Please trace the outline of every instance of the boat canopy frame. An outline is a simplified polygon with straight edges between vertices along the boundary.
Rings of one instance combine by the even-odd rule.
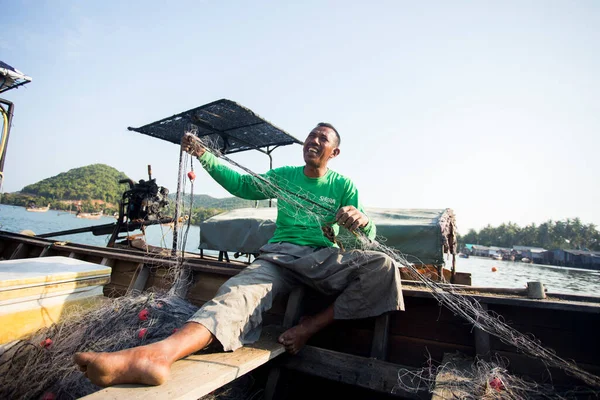
[[[20,71],[16,69],[8,64],[0,60],[0,93],[22,86],[32,81],[32,78],[24,74]]]
[[[145,125],[138,128],[128,126],[128,130],[140,133],[179,145],[185,132],[192,130],[198,137],[205,138],[207,142],[213,145],[213,149],[223,154],[229,154],[252,150],[257,150],[269,156],[270,160],[270,168],[272,168],[272,160],[271,153],[277,148],[283,146],[304,143],[295,137],[261,117],[251,110],[233,101],[226,99],[221,99],[183,112]]]

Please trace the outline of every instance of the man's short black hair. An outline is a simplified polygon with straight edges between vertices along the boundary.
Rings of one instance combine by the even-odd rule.
[[[339,146],[341,142],[341,139],[339,134],[335,127],[331,124],[329,123],[321,122],[317,124],[317,127],[324,127],[332,129],[335,133],[337,138],[337,146]]]

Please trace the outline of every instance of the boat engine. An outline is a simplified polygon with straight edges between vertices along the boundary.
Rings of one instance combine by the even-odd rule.
[[[164,187],[160,187],[156,184],[156,180],[151,178],[151,169],[148,165],[149,176],[149,180],[141,180],[136,184],[130,179],[121,180],[120,183],[128,183],[131,188],[123,193],[121,205],[124,217],[131,221],[150,221],[157,220],[167,217],[164,214],[169,204],[168,193],[170,192]]]

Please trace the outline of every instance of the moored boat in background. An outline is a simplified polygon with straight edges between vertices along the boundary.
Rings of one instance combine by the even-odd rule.
[[[49,210],[50,206],[50,204],[49,204],[45,207],[40,207],[36,206],[35,202],[31,202],[27,205],[26,210],[26,211],[33,212],[46,212]]]
[[[103,211],[99,211],[101,212],[90,213],[78,212],[76,215],[77,218],[88,219],[100,219],[103,215]]]

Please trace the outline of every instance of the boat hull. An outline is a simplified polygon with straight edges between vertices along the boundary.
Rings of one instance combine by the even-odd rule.
[[[511,372],[544,380],[548,371],[542,361],[524,355],[512,346],[493,336],[476,329],[440,303],[430,290],[415,282],[406,281],[403,289],[406,311],[393,312],[381,317],[347,321],[340,321],[311,338],[308,344],[311,350],[282,363],[282,367],[308,379],[315,375],[333,382],[349,383],[343,376],[331,376],[331,368],[349,368],[359,360],[366,365],[375,357],[385,363],[385,368],[418,370],[429,363],[439,364],[446,354],[459,352],[470,357],[488,357],[492,354],[499,355],[509,362]],[[591,326],[600,326],[600,297],[550,294],[543,300],[529,299],[525,289],[474,288],[461,286],[456,288],[456,292],[477,301],[490,312],[500,314],[514,329],[532,335],[564,359],[574,360],[580,367],[595,374],[600,374],[600,345]],[[108,248],[59,242],[0,231],[0,257],[13,259],[57,255],[72,257],[112,267],[111,282],[104,287],[104,296],[121,296],[134,291],[142,291],[150,288],[169,289],[168,270],[178,262],[170,256],[170,251],[149,247],[147,252],[136,249]],[[226,261],[204,255],[187,254],[182,265],[193,273],[193,283],[185,295],[189,301],[199,306],[212,298],[223,282],[240,272],[248,264],[237,261]],[[308,290],[302,300],[304,314],[315,313],[334,300]],[[271,310],[264,317],[264,325],[282,325],[288,299],[278,299]],[[383,380],[367,389],[376,392],[387,392],[397,378],[386,369]],[[558,370],[551,369],[554,384],[578,384],[575,379]],[[357,367],[352,371],[357,377],[366,372]],[[358,377],[354,385],[362,386]]]

